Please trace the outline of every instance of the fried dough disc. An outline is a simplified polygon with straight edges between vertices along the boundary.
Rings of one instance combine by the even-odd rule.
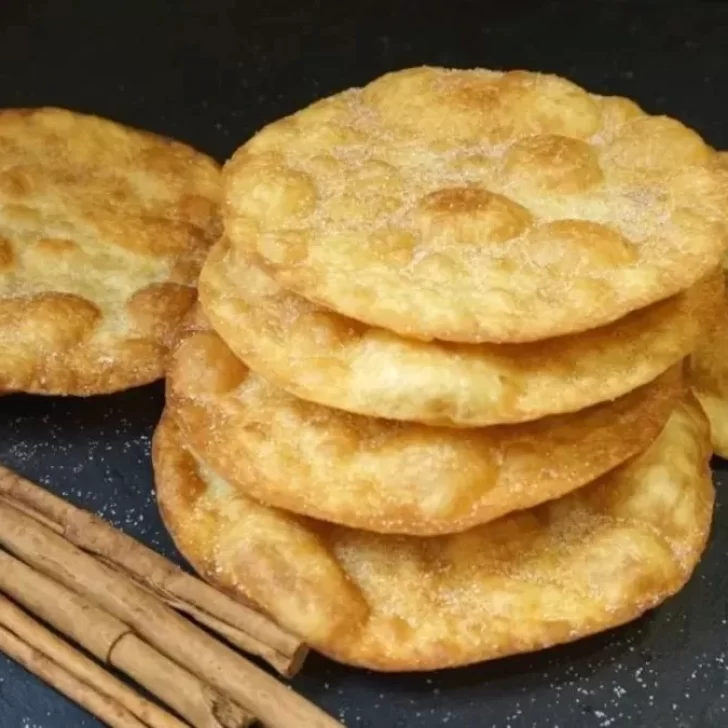
[[[581,334],[528,344],[506,345],[462,345],[408,340],[392,333],[362,325],[314,305],[282,288],[260,265],[230,248],[224,239],[213,248],[200,277],[200,301],[215,329],[239,358],[276,385],[306,400],[364,415],[444,426],[473,427],[532,420],[547,415],[576,411],[618,397],[650,381],[688,355],[695,348],[713,314],[722,291],[723,277],[717,272],[688,291],[630,315],[606,327]]]
[[[613,402],[573,414],[550,417],[526,424],[466,430],[457,430],[357,416],[300,400],[249,371],[212,331],[192,333],[176,350],[167,377],[167,406],[186,439],[200,456],[227,480],[255,499],[296,513],[371,531],[425,535],[452,533],[489,521],[513,510],[524,509],[574,490],[647,448],[661,430],[682,394],[682,373],[679,365],[652,383]],[[241,471],[241,461],[256,475],[251,478]]]
[[[0,391],[84,395],[106,393],[144,384],[163,376],[168,350],[179,322],[194,301],[197,273],[211,242],[219,235],[220,170],[214,161],[185,145],[91,116],[50,108],[0,111]]]
[[[677,407],[662,434],[645,454],[590,485],[563,498],[454,536],[443,536],[429,539],[376,535],[301,518],[258,504],[242,495],[189,453],[171,417],[163,420],[154,438],[154,463],[158,497],[164,520],[180,550],[200,573],[223,588],[238,590],[316,649],[340,661],[381,670],[421,670],[455,666],[540,649],[620,625],[653,608],[682,587],[698,562],[709,532],[714,494],[708,462],[710,448],[708,423],[696,402]]]
[[[721,300],[720,308],[707,335],[690,359],[690,382],[698,398],[710,421],[714,451],[722,457],[728,458],[728,298],[724,295]]]
[[[253,249],[271,264],[280,283],[311,300],[355,319],[414,338],[472,343],[534,341],[596,328],[687,288],[718,265],[728,243],[723,217],[727,189],[714,172],[715,154],[696,133],[671,118],[651,116],[626,99],[594,96],[561,77],[534,73],[416,68],[384,75],[364,88],[347,90],[266,127],[234,154],[225,171],[226,229],[235,245]]]

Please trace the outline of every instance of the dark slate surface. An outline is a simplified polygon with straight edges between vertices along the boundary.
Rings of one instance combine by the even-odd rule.
[[[654,1],[530,2],[374,0],[353,5],[332,0],[205,0],[100,2],[96,0],[7,1],[0,4],[0,107],[54,104],[105,115],[188,141],[222,159],[259,126],[322,95],[362,82],[387,70],[421,63],[534,68],[562,73],[596,91],[631,95],[651,111],[674,114],[699,129],[714,145],[728,148],[728,7],[725,2]],[[500,728],[722,728],[728,725],[728,587],[725,564],[728,549],[728,517],[720,492],[714,532],[706,557],[689,586],[665,606],[630,626],[563,648],[472,668],[428,675],[383,676],[351,670],[314,657],[294,686],[354,728],[433,728],[437,726]],[[149,438],[161,408],[161,387],[156,386],[121,395],[84,401],[10,397],[0,400],[0,461],[101,513],[129,532],[171,555],[172,549],[157,517],[151,491]],[[99,724],[8,661],[0,657],[0,728],[90,728]],[[717,462],[717,481],[726,480]]]

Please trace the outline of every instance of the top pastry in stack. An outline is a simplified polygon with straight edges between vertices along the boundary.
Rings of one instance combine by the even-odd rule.
[[[175,353],[168,377],[167,409],[155,437],[154,458],[158,494],[164,518],[183,553],[208,578],[241,592],[319,650],[339,660],[382,670],[430,669],[464,664],[568,641],[631,620],[680,589],[696,566],[708,535],[713,503],[708,423],[683,382],[683,366],[718,310],[724,289],[719,267],[726,245],[725,192],[713,154],[697,134],[673,119],[650,116],[629,100],[596,96],[561,78],[536,73],[418,68],[386,75],[363,88],[345,91],[268,126],[238,150],[223,172],[225,234],[209,254],[199,281],[202,313]]]

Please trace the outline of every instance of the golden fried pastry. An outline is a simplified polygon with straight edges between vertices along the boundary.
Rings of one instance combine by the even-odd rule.
[[[679,405],[660,436],[645,454],[569,496],[456,535],[428,539],[379,535],[324,524],[257,504],[224,481],[188,451],[171,417],[163,420],[154,438],[154,463],[158,498],[165,521],[181,551],[202,575],[224,588],[237,590],[320,651],[340,661],[381,670],[419,670],[449,667],[544,648],[625,623],[662,602],[682,587],[698,562],[709,533],[714,495],[708,463],[710,447],[708,424],[695,401]]]
[[[713,172],[714,154],[696,133],[671,118],[649,116],[627,99],[593,96],[567,80],[537,73],[418,68],[387,74],[362,89],[347,90],[264,128],[236,153],[225,169],[226,228],[234,245],[252,249],[270,263],[281,285],[349,317],[414,338],[470,343],[534,341],[596,328],[689,287],[718,265],[728,243],[723,217],[726,187]]]
[[[82,395],[106,393],[144,384],[163,376],[168,350],[178,323],[195,299],[196,276],[209,246],[219,233],[220,173],[216,162],[185,145],[101,119],[57,109],[0,110],[0,391]]]
[[[711,424],[712,438],[714,451],[723,458],[728,458],[728,299],[723,295],[719,311],[708,333],[690,359],[690,382]]]
[[[722,294],[723,278],[717,272],[688,291],[630,315],[608,326],[577,335],[527,344],[505,345],[466,345],[414,341],[380,329],[368,327],[314,305],[282,288],[264,269],[245,254],[231,250],[224,239],[214,247],[202,270],[199,299],[214,327],[238,357],[273,383],[303,399],[360,414],[444,426],[474,427],[531,420],[550,414],[571,412],[618,397],[652,380],[693,351],[709,322]]]
[[[526,424],[466,430],[454,430],[353,415],[296,399],[248,370],[212,331],[194,333],[184,340],[174,355],[167,376],[167,407],[188,443],[217,472],[245,494],[270,505],[312,517],[370,531],[430,535],[461,531],[512,511],[531,507],[577,489],[645,449],[658,435],[682,394],[682,369],[679,365],[654,382],[615,401],[573,414],[550,417]]]

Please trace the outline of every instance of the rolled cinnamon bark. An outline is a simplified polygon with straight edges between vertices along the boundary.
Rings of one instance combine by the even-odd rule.
[[[0,549],[0,589],[33,613],[83,647],[100,661],[114,666],[133,679],[195,728],[245,728],[253,724],[254,718],[230,700],[202,683],[197,678],[145,643],[124,623],[100,609],[84,598]],[[165,714],[164,722],[157,722],[161,717],[155,712],[152,728],[180,728],[185,724]],[[134,706],[125,705],[132,713]]]
[[[24,667],[24,668],[113,728],[150,728],[155,724],[142,722],[134,714],[108,695],[86,682],[64,666],[70,661],[74,669],[82,671],[88,678],[93,671],[88,669],[90,665],[95,665],[36,623],[29,627],[34,644],[25,641],[14,631],[23,632],[28,629],[27,623],[23,625],[25,615],[6,600],[2,600],[0,621],[4,626],[8,622],[14,626],[12,630],[0,625],[0,651]],[[53,654],[65,664],[60,664],[48,655]]]
[[[341,725],[321,710],[199,629],[123,575],[103,564],[33,518],[15,508],[5,499],[0,499],[0,544],[37,569],[61,582],[73,590],[88,597],[105,610],[124,622],[149,643],[207,683],[229,696],[271,728],[333,728]]]
[[[205,582],[185,572],[156,552],[115,528],[99,517],[75,506],[6,468],[0,465],[0,496],[5,496],[18,508],[82,549],[99,556],[125,571],[152,590],[174,608],[190,616],[227,639],[242,650],[261,657],[282,674],[290,677],[300,669],[307,653],[307,647],[296,637],[262,614],[210,586]]]

